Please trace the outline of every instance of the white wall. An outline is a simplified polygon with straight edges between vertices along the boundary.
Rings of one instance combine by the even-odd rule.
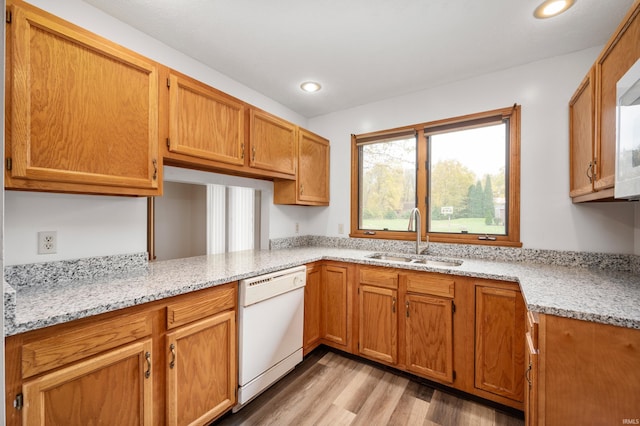
[[[97,256],[134,253],[146,251],[146,213],[147,209],[146,198],[116,197],[68,194],[33,193],[14,191],[5,191],[5,265],[46,262],[67,259],[73,259]],[[38,231],[57,231],[57,254],[37,255],[37,235]]]
[[[155,252],[157,260],[162,260],[182,258],[206,254],[206,186],[171,182],[165,182],[162,197],[157,197],[155,203]]]
[[[526,248],[536,248],[624,253],[634,253],[634,206],[629,203],[601,203],[585,205],[573,205],[569,197],[568,101],[602,48],[593,48],[571,54],[540,61],[419,92],[315,118],[309,120],[310,129],[331,140],[331,207],[310,218],[307,227],[316,230],[316,234],[338,236],[338,224],[349,227],[350,135],[385,129],[505,107],[517,103],[522,105],[521,148],[521,240]]]

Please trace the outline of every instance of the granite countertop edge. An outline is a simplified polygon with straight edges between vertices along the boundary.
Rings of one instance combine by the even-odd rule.
[[[389,267],[519,283],[527,307],[530,311],[636,329],[640,328],[640,278],[629,272],[616,272],[583,268],[459,258],[464,261],[460,267],[431,267],[417,264],[375,260],[368,258],[373,252],[368,250],[315,247],[309,248],[251,251],[154,262],[144,267],[121,271],[117,275],[78,280],[73,280],[14,288],[4,281],[5,325],[5,337],[103,313],[138,305],[300,265],[325,260]]]

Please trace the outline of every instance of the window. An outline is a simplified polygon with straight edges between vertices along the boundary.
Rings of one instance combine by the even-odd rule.
[[[416,206],[421,211],[423,238],[429,235],[430,241],[519,246],[519,154],[520,148],[519,105],[513,107],[416,125],[395,130],[352,136],[352,191],[351,236],[396,239],[415,239],[409,219],[411,210]]]

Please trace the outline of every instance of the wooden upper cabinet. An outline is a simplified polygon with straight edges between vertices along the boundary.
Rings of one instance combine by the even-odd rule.
[[[597,85],[596,90],[596,123],[595,154],[597,162],[597,173],[593,188],[600,190],[614,187],[615,179],[616,114],[616,85],[618,81],[626,72],[640,57],[640,2],[635,2],[635,6],[629,13],[621,24],[613,37],[607,45],[595,64]]]
[[[158,65],[146,58],[42,11],[21,3],[9,7],[11,21],[7,26],[7,103],[6,186],[10,189],[137,195],[158,195],[161,167],[158,157]]]
[[[170,153],[177,153],[203,159],[241,166],[244,162],[245,122],[245,104],[234,98],[192,79],[171,71],[168,79],[169,91],[169,138],[168,149]]]
[[[613,200],[615,180],[616,118],[616,83],[624,74],[640,57],[640,3],[636,1],[596,61],[592,69],[582,82],[569,102],[570,120],[570,195],[574,202]]]
[[[322,205],[329,205],[330,150],[329,141],[304,129],[298,129],[298,173],[296,181],[284,180],[275,180],[274,185],[274,203],[279,204]]]
[[[297,127],[290,123],[263,111],[251,107],[249,114],[250,152],[249,165],[253,168],[280,173],[286,175],[295,176],[297,167]]]
[[[570,197],[576,197],[592,193],[594,189],[593,185],[596,168],[594,156],[594,100],[595,94],[594,69],[593,67],[569,102],[570,122]]]

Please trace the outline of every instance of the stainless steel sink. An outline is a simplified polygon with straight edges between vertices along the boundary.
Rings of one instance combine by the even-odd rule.
[[[410,262],[415,260],[409,257],[404,257],[391,255],[379,254],[375,254],[367,257],[373,259],[390,261],[405,262]]]
[[[427,265],[425,266],[440,267],[456,267],[462,265],[463,261],[449,261],[437,260],[419,259],[415,259],[412,263],[417,263]]]
[[[387,254],[377,253],[366,257],[372,259],[396,262],[412,263],[424,265],[432,267],[456,267],[462,265],[463,261],[459,260],[441,260],[435,259],[417,258],[406,256]]]

